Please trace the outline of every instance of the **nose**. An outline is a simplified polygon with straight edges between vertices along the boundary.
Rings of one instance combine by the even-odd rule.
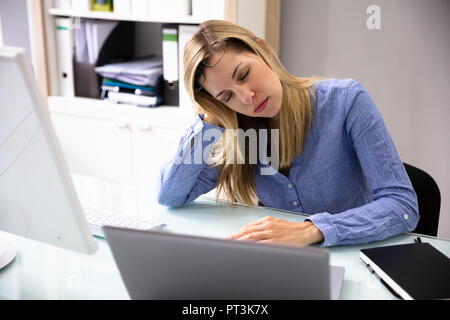
[[[241,86],[237,88],[236,89],[236,93],[240,100],[242,104],[249,104],[252,102],[255,95],[254,91],[249,88],[245,86]]]

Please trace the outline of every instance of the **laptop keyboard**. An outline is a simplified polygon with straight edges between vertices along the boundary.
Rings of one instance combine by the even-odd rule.
[[[146,231],[162,229],[167,225],[160,220],[161,219],[146,217],[132,216],[128,216],[115,213],[95,207],[89,206],[83,206],[83,210],[88,224],[93,235],[104,237],[104,233],[102,227],[106,225],[111,226]]]

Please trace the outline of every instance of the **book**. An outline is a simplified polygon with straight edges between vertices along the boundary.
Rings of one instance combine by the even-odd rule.
[[[91,10],[96,11],[104,11],[108,12],[113,11],[113,1],[111,0],[93,0],[91,8]]]
[[[154,93],[158,92],[158,85],[153,87],[145,86],[140,86],[115,80],[104,78],[102,82],[103,85],[113,87],[117,87],[121,89],[124,89],[139,90],[143,92],[150,92]]]
[[[121,103],[128,104],[145,107],[155,107],[159,105],[162,100],[160,96],[153,96],[139,95],[131,93],[118,92],[112,91],[108,91],[106,100],[116,103]]]
[[[408,244],[380,247],[360,250],[360,258],[365,262],[369,269],[378,275],[380,279],[402,298],[406,300],[419,299],[450,299],[450,259],[434,247],[428,243],[414,243]]]
[[[132,89],[115,86],[101,85],[101,90],[100,99],[104,99],[108,97],[109,92],[119,92],[138,95],[155,97],[159,95],[154,92],[155,91],[145,91],[138,89]]]
[[[163,63],[161,57],[157,55],[150,55],[150,56],[123,62],[112,63],[94,68],[96,73],[103,77],[123,82],[140,86],[156,86],[160,80],[163,73]]]

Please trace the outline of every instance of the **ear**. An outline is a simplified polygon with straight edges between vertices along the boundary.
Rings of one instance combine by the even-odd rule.
[[[263,47],[270,56],[271,57],[273,57],[273,51],[269,44],[264,40],[260,38],[258,38],[257,37],[256,42],[259,44]]]

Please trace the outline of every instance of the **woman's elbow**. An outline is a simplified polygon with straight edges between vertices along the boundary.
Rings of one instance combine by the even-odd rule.
[[[416,228],[420,219],[419,209],[418,204],[417,196],[415,192],[414,193],[413,201],[409,202],[408,208],[404,214],[403,213],[403,218],[405,221],[408,233],[409,232],[414,231]]]
[[[176,191],[171,188],[170,189],[170,184],[164,183],[161,178],[157,181],[156,192],[156,200],[158,204],[169,207],[177,207],[183,205],[179,198],[173,195],[176,194]]]
[[[414,231],[417,227],[420,217],[419,213],[416,207],[408,212],[410,213],[405,213],[403,217],[406,221],[407,231],[410,232]]]
[[[178,197],[175,197],[170,193],[163,190],[159,190],[157,197],[157,201],[159,205],[170,207],[178,207],[182,206],[186,204],[186,201],[184,201]]]

